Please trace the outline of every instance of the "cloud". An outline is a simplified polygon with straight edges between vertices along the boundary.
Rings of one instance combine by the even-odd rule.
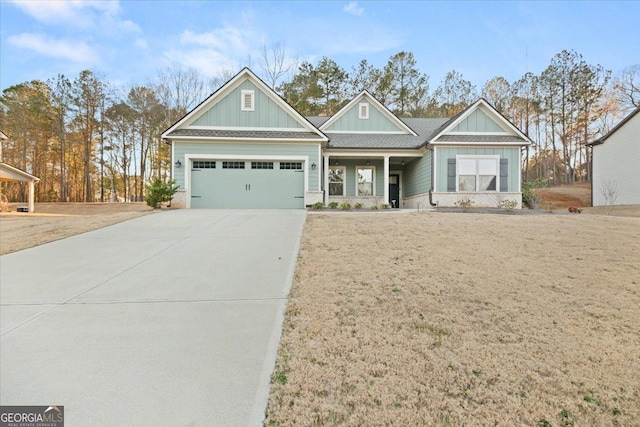
[[[208,32],[198,34],[186,29],[180,37],[180,42],[187,45],[194,44],[202,47],[220,50],[227,50],[231,51],[246,50],[245,35],[240,29],[226,25],[225,27]]]
[[[97,62],[98,56],[89,46],[82,42],[59,40],[53,39],[41,34],[27,33],[22,33],[8,38],[10,44],[19,48],[27,49],[42,55],[59,58],[63,58],[78,63],[89,64]]]
[[[356,1],[352,1],[345,5],[343,9],[346,12],[355,16],[362,16],[364,12],[364,8],[360,7]]]
[[[141,38],[135,40],[134,45],[136,47],[144,50],[148,49],[148,44],[146,40]]]
[[[115,34],[122,32],[140,32],[139,26],[130,20],[124,20],[120,18],[121,9],[118,0],[101,0],[85,1],[63,0],[34,1],[29,0],[14,0],[13,4],[25,13],[41,23],[54,26],[64,26],[86,30],[93,30],[98,29]]]

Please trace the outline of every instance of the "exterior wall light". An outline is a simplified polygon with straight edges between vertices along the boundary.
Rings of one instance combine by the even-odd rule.
[[[317,166],[315,163],[315,162],[311,164],[311,169],[315,171]]]
[[[182,166],[182,164],[180,160],[177,160],[175,163],[175,167],[177,168],[181,168]]]

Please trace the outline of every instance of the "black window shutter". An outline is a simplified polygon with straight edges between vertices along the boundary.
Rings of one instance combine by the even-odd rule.
[[[508,159],[506,158],[501,158],[500,161],[500,192],[507,192],[508,190]]]
[[[456,190],[456,159],[454,158],[449,158],[448,161],[448,170],[447,191],[450,192],[455,192]]]

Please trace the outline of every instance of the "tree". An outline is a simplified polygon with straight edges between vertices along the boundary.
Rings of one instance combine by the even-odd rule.
[[[353,98],[365,90],[373,94],[375,94],[382,75],[382,71],[376,68],[367,62],[367,60],[361,60],[357,67],[353,67],[348,81],[347,95],[349,98]]]
[[[399,116],[413,116],[418,115],[422,108],[429,88],[428,83],[428,76],[421,74],[417,68],[416,62],[412,53],[403,51],[391,56],[382,74],[391,80],[383,82],[388,85],[391,98],[391,102],[388,106]]]
[[[333,114],[339,110],[344,104],[346,92],[346,83],[348,79],[348,74],[334,61],[324,56],[315,69],[314,73],[321,95],[320,99],[322,100],[321,105],[322,113],[328,116]]]
[[[63,202],[67,202],[68,196],[68,188],[70,184],[67,181],[67,135],[68,131],[67,124],[69,119],[71,91],[71,83],[63,74],[58,74],[57,78],[48,80],[48,84],[51,89],[51,100],[53,116],[52,121],[53,131],[53,135],[57,142],[57,151],[59,162],[59,201]]]
[[[269,46],[265,43],[262,44],[260,54],[259,63],[266,81],[269,86],[275,90],[279,81],[291,71],[296,68],[297,60],[287,58],[286,53],[286,45],[283,43],[277,42]]]
[[[82,137],[83,181],[83,201],[88,202],[93,201],[93,175],[95,168],[94,159],[95,139],[98,128],[99,112],[104,103],[105,90],[107,85],[92,70],[84,70],[80,74],[73,82],[71,89],[71,98],[73,109],[73,115],[72,124],[73,128],[79,132]]]
[[[175,184],[175,180],[170,180],[166,182],[156,177],[147,187],[147,191],[145,197],[145,201],[147,205],[156,208],[160,208],[161,203],[170,201],[178,188]]]
[[[470,105],[477,97],[476,87],[469,81],[464,79],[461,73],[453,70],[447,73],[441,84],[437,87],[431,100],[431,112],[440,117],[451,117],[460,112]]]
[[[638,64],[625,69],[618,75],[614,81],[614,86],[619,101],[625,111],[629,111],[634,109],[640,107],[640,64]]]
[[[105,117],[111,142],[108,148],[112,157],[112,164],[118,165],[122,178],[122,187],[124,199],[127,200],[130,198],[131,185],[130,187],[130,171],[134,149],[135,110],[122,101],[107,108],[105,113]],[[116,182],[115,170],[112,168],[112,180]]]
[[[299,66],[298,71],[290,82],[283,83],[279,86],[278,91],[288,103],[298,110],[302,115],[317,115],[320,110],[319,103],[319,99],[322,95],[322,90],[318,83],[317,77],[315,69],[311,63],[304,62]]]
[[[486,82],[482,89],[482,97],[484,98],[500,112],[504,115],[508,114],[507,111],[510,104],[512,91],[509,82],[503,77],[499,76],[493,78]]]

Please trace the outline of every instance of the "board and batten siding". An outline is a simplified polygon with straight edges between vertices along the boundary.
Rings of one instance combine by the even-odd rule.
[[[305,144],[283,143],[279,144],[273,143],[253,144],[225,142],[218,143],[178,142],[174,142],[174,161],[179,160],[182,162],[183,166],[177,169],[174,168],[174,178],[179,189],[185,189],[185,173],[190,172],[190,165],[186,165],[185,156],[187,154],[193,158],[197,158],[197,155],[237,155],[247,161],[251,161],[251,156],[255,156],[258,160],[260,155],[278,156],[297,156],[309,158],[309,164],[304,166],[308,171],[308,191],[320,191],[319,173],[321,162],[319,158],[319,144]],[[316,171],[312,171],[310,167],[310,163],[315,163],[317,167]]]
[[[194,121],[190,126],[217,126],[237,128],[290,128],[301,129],[302,125],[250,81],[246,80],[236,88]],[[253,90],[255,95],[254,101],[255,111],[241,111],[241,94],[242,90]]]
[[[403,177],[403,197],[410,197],[427,193],[431,187],[432,151],[427,151],[424,156],[409,162],[404,166]]]
[[[380,112],[372,103],[369,103],[369,119],[359,119],[359,102],[347,111],[334,123],[330,125],[327,131],[334,132],[347,131],[370,132],[407,132],[402,130],[387,117]]]
[[[607,138],[604,143],[593,147],[593,206],[602,206],[606,203],[602,191],[602,186],[608,179],[617,186],[617,198],[613,204],[617,205],[640,204],[640,113],[636,113],[633,117]]]
[[[455,127],[451,132],[505,132],[503,128],[501,127],[490,118],[480,109],[477,109]]]
[[[520,147],[489,147],[437,146],[436,151],[436,192],[447,192],[448,162],[448,158],[456,158],[456,155],[499,155],[501,159],[508,159],[508,192],[520,192],[519,184],[520,180]]]

